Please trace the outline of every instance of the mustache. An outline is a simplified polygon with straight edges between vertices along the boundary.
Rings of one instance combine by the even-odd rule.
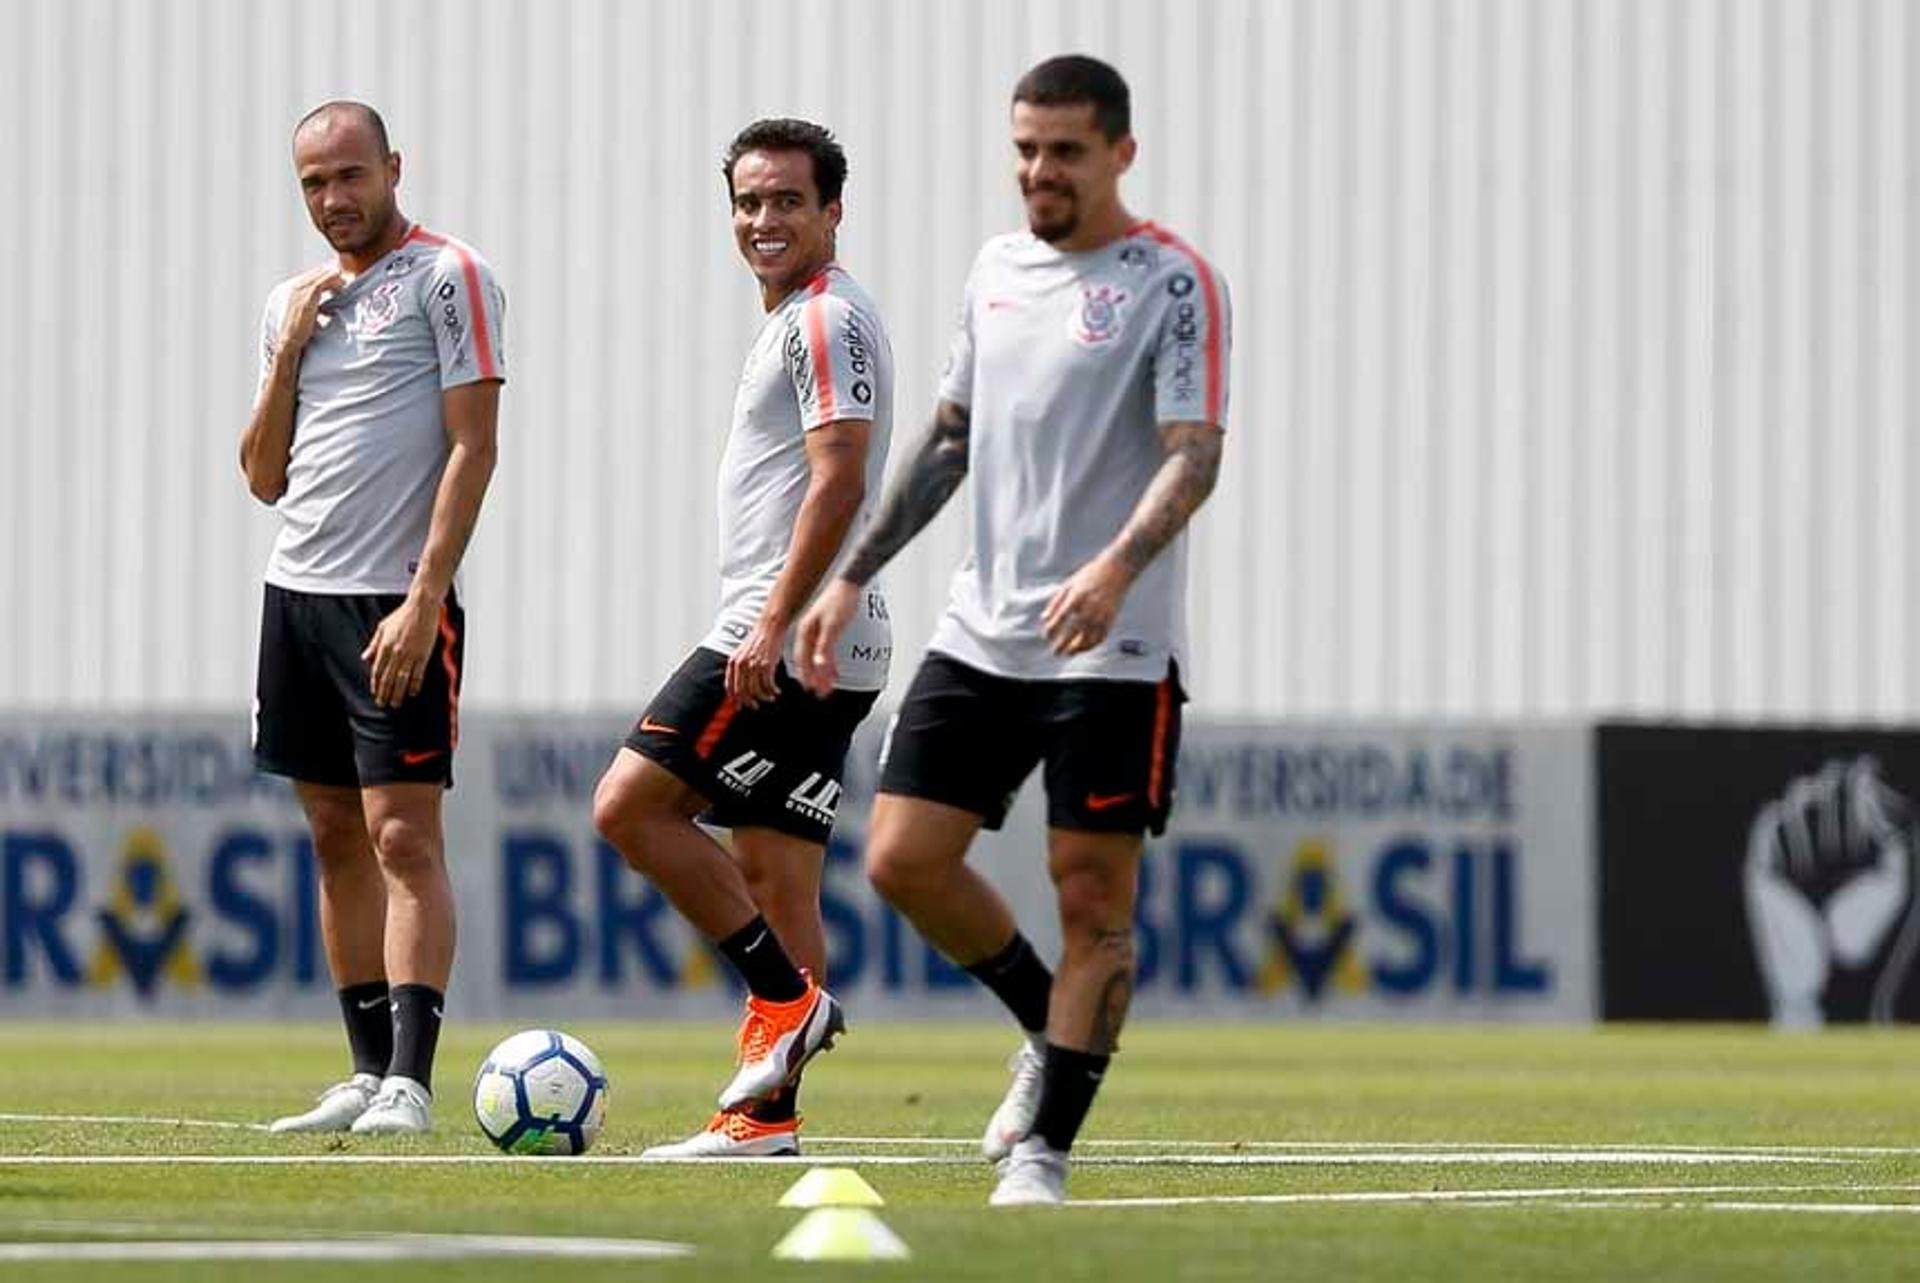
[[[1062,196],[1073,196],[1072,188],[1057,183],[1049,182],[1028,183],[1024,189],[1026,193],[1046,192]]]

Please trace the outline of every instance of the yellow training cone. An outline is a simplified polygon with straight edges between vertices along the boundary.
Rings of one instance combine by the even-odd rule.
[[[810,1212],[772,1250],[776,1259],[808,1261],[904,1260],[910,1256],[909,1248],[873,1212],[863,1207],[820,1207]]]
[[[874,1188],[852,1168],[812,1168],[779,1199],[778,1206],[804,1208],[847,1207],[875,1207],[884,1205],[884,1201]]]

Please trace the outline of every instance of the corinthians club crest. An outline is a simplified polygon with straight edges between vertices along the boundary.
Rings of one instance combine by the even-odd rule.
[[[1123,306],[1131,299],[1126,291],[1113,286],[1082,284],[1080,305],[1070,317],[1069,333],[1074,340],[1084,346],[1096,348],[1106,346],[1121,336],[1124,328]]]

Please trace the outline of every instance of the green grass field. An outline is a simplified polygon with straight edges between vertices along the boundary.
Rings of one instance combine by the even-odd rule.
[[[915,1253],[906,1264],[778,1264],[768,1253],[801,1215],[774,1204],[802,1170],[794,1163],[700,1166],[514,1159],[494,1155],[468,1115],[467,1078],[501,1028],[452,1028],[442,1049],[438,1133],[422,1141],[271,1137],[254,1130],[146,1122],[0,1121],[0,1280],[324,1279],[372,1269],[381,1280],[781,1279],[864,1274],[902,1278],[1269,1279],[1887,1279],[1920,1277],[1920,1034],[1901,1031],[1779,1037],[1755,1030],[1619,1028],[1573,1032],[1144,1024],[1134,1029],[1089,1123],[1069,1191],[1075,1200],[1294,1196],[1287,1200],[989,1210],[990,1169],[967,1155],[1003,1084],[1009,1031],[979,1026],[862,1026],[815,1068],[803,1099],[811,1161],[842,1154],[937,1160],[854,1164],[888,1201],[881,1215]],[[338,1036],[328,1027],[0,1026],[0,1113],[255,1122],[292,1109],[338,1072]],[[27,1244],[240,1240],[384,1243],[397,1233],[668,1240],[693,1248],[678,1261],[491,1256],[387,1262],[186,1259],[169,1263],[7,1259]],[[706,1025],[588,1025],[573,1029],[599,1051],[613,1081],[613,1109],[595,1157],[624,1157],[703,1122],[729,1055],[728,1030]],[[859,1138],[949,1138],[955,1143],[882,1146]],[[321,1161],[185,1163],[193,1155]],[[370,1165],[376,1156],[460,1161]]]

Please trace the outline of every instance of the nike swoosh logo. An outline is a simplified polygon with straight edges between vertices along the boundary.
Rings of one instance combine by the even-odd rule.
[[[382,997],[378,997],[356,1003],[359,1010],[366,1011],[372,1010],[375,1008],[389,1003],[389,999]]]
[[[400,755],[403,765],[412,766],[423,764],[443,755],[444,750],[431,750],[416,752],[404,752]]]
[[[433,1015],[437,1019],[443,1019],[443,1014],[441,1008],[436,1007],[431,1010]]]
[[[655,720],[650,717],[643,716],[639,729],[643,732],[655,732],[669,734],[678,734],[678,728]]]
[[[1138,793],[1132,792],[1103,795],[1089,793],[1086,797],[1085,804],[1088,810],[1097,812],[1111,809],[1132,800]]]
[[[757,949],[767,939],[767,933],[764,929],[753,941],[744,948],[743,952],[750,953]]]

